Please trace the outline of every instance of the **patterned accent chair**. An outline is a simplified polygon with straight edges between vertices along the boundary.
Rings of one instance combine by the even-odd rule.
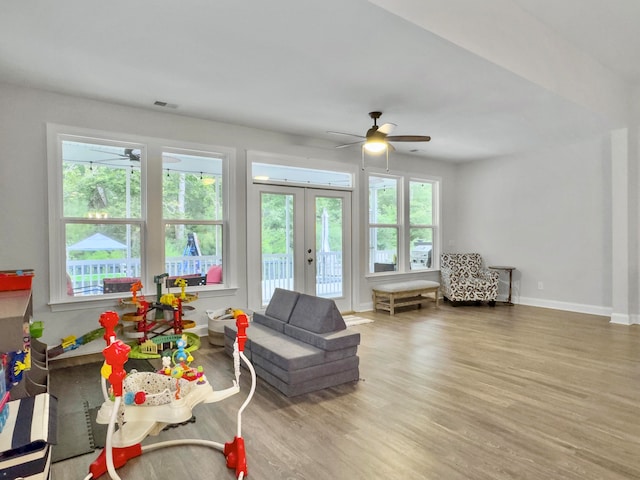
[[[444,297],[453,303],[471,301],[489,301],[491,307],[495,305],[498,292],[499,273],[482,267],[482,256],[477,253],[442,253],[441,258],[440,270],[441,274],[441,288]]]

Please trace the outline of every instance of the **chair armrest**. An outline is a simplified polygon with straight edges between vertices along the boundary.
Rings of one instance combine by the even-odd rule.
[[[441,277],[443,283],[448,284],[450,283],[453,273],[452,269],[444,267],[440,269],[440,273]]]

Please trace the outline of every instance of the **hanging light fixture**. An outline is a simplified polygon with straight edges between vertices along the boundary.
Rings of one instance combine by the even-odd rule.
[[[379,131],[378,127],[375,124],[367,133],[365,142],[362,146],[362,170],[365,170],[365,153],[376,155],[386,153],[386,170],[389,171],[389,150],[393,148],[387,143],[386,137],[387,137],[386,133]]]
[[[388,144],[386,140],[387,135],[384,131],[380,131],[377,125],[373,124],[375,125],[369,129],[366,135],[366,140],[364,146],[368,153],[381,153],[388,149]]]
[[[389,150],[390,146],[387,141],[387,132],[392,128],[392,124],[385,125],[380,128],[377,124],[377,120],[381,114],[380,112],[371,112],[370,115],[374,121],[374,125],[367,131],[365,143],[363,144],[362,151],[362,168],[364,171],[364,162],[365,150],[368,154],[372,154],[374,155],[386,153],[386,170],[389,171],[388,156],[389,158]]]

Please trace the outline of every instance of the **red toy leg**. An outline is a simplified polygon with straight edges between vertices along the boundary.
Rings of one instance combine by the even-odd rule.
[[[136,444],[127,447],[117,448],[112,448],[113,454],[113,462],[116,469],[126,464],[129,459],[134,458],[142,454],[141,444]],[[90,466],[89,470],[94,480],[98,478],[107,472],[106,459],[106,449],[104,448],[98,457]]]
[[[227,468],[235,468],[237,479],[242,471],[245,479],[248,475],[247,471],[245,446],[243,437],[234,437],[234,441],[225,443],[224,452],[226,458]]]

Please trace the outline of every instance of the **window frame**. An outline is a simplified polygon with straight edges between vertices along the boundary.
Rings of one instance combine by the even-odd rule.
[[[220,158],[222,162],[222,221],[210,221],[222,225],[222,258],[226,268],[223,283],[188,288],[203,292],[233,288],[230,281],[237,276],[229,265],[236,264],[231,255],[237,255],[237,250],[234,246],[235,229],[229,228],[232,211],[229,192],[234,190],[231,183],[234,179],[229,167],[234,164],[236,152],[234,148],[164,139],[116,132],[111,132],[57,124],[47,124],[47,147],[49,199],[49,303],[53,312],[86,307],[87,302],[94,306],[113,305],[113,298],[120,298],[123,294],[105,294],[70,296],[66,295],[66,260],[65,231],[67,223],[94,223],[135,224],[140,226],[141,243],[140,248],[141,276],[145,294],[156,294],[156,287],[152,277],[165,271],[164,219],[162,208],[163,190],[162,185],[163,171],[162,152],[176,151]],[[97,221],[68,217],[64,217],[62,144],[64,140],[102,143],[106,145],[135,144],[142,151],[140,169],[141,214],[139,219],[101,219]]]
[[[366,238],[367,252],[365,262],[366,268],[365,277],[372,277],[405,274],[417,274],[435,271],[439,270],[439,255],[441,250],[440,231],[440,193],[441,179],[433,176],[402,175],[372,171],[366,173],[365,183],[366,187]],[[370,177],[395,179],[397,183],[397,223],[375,223],[371,221],[370,214],[371,210],[370,199]],[[372,228],[397,228],[397,255],[396,270],[390,271],[374,272],[370,246],[370,236]],[[432,224],[420,224],[412,225],[410,221],[411,193],[410,188],[411,182],[418,183],[429,183],[432,188]],[[427,228],[432,230],[431,267],[411,270],[411,240],[410,236],[412,228]]]

